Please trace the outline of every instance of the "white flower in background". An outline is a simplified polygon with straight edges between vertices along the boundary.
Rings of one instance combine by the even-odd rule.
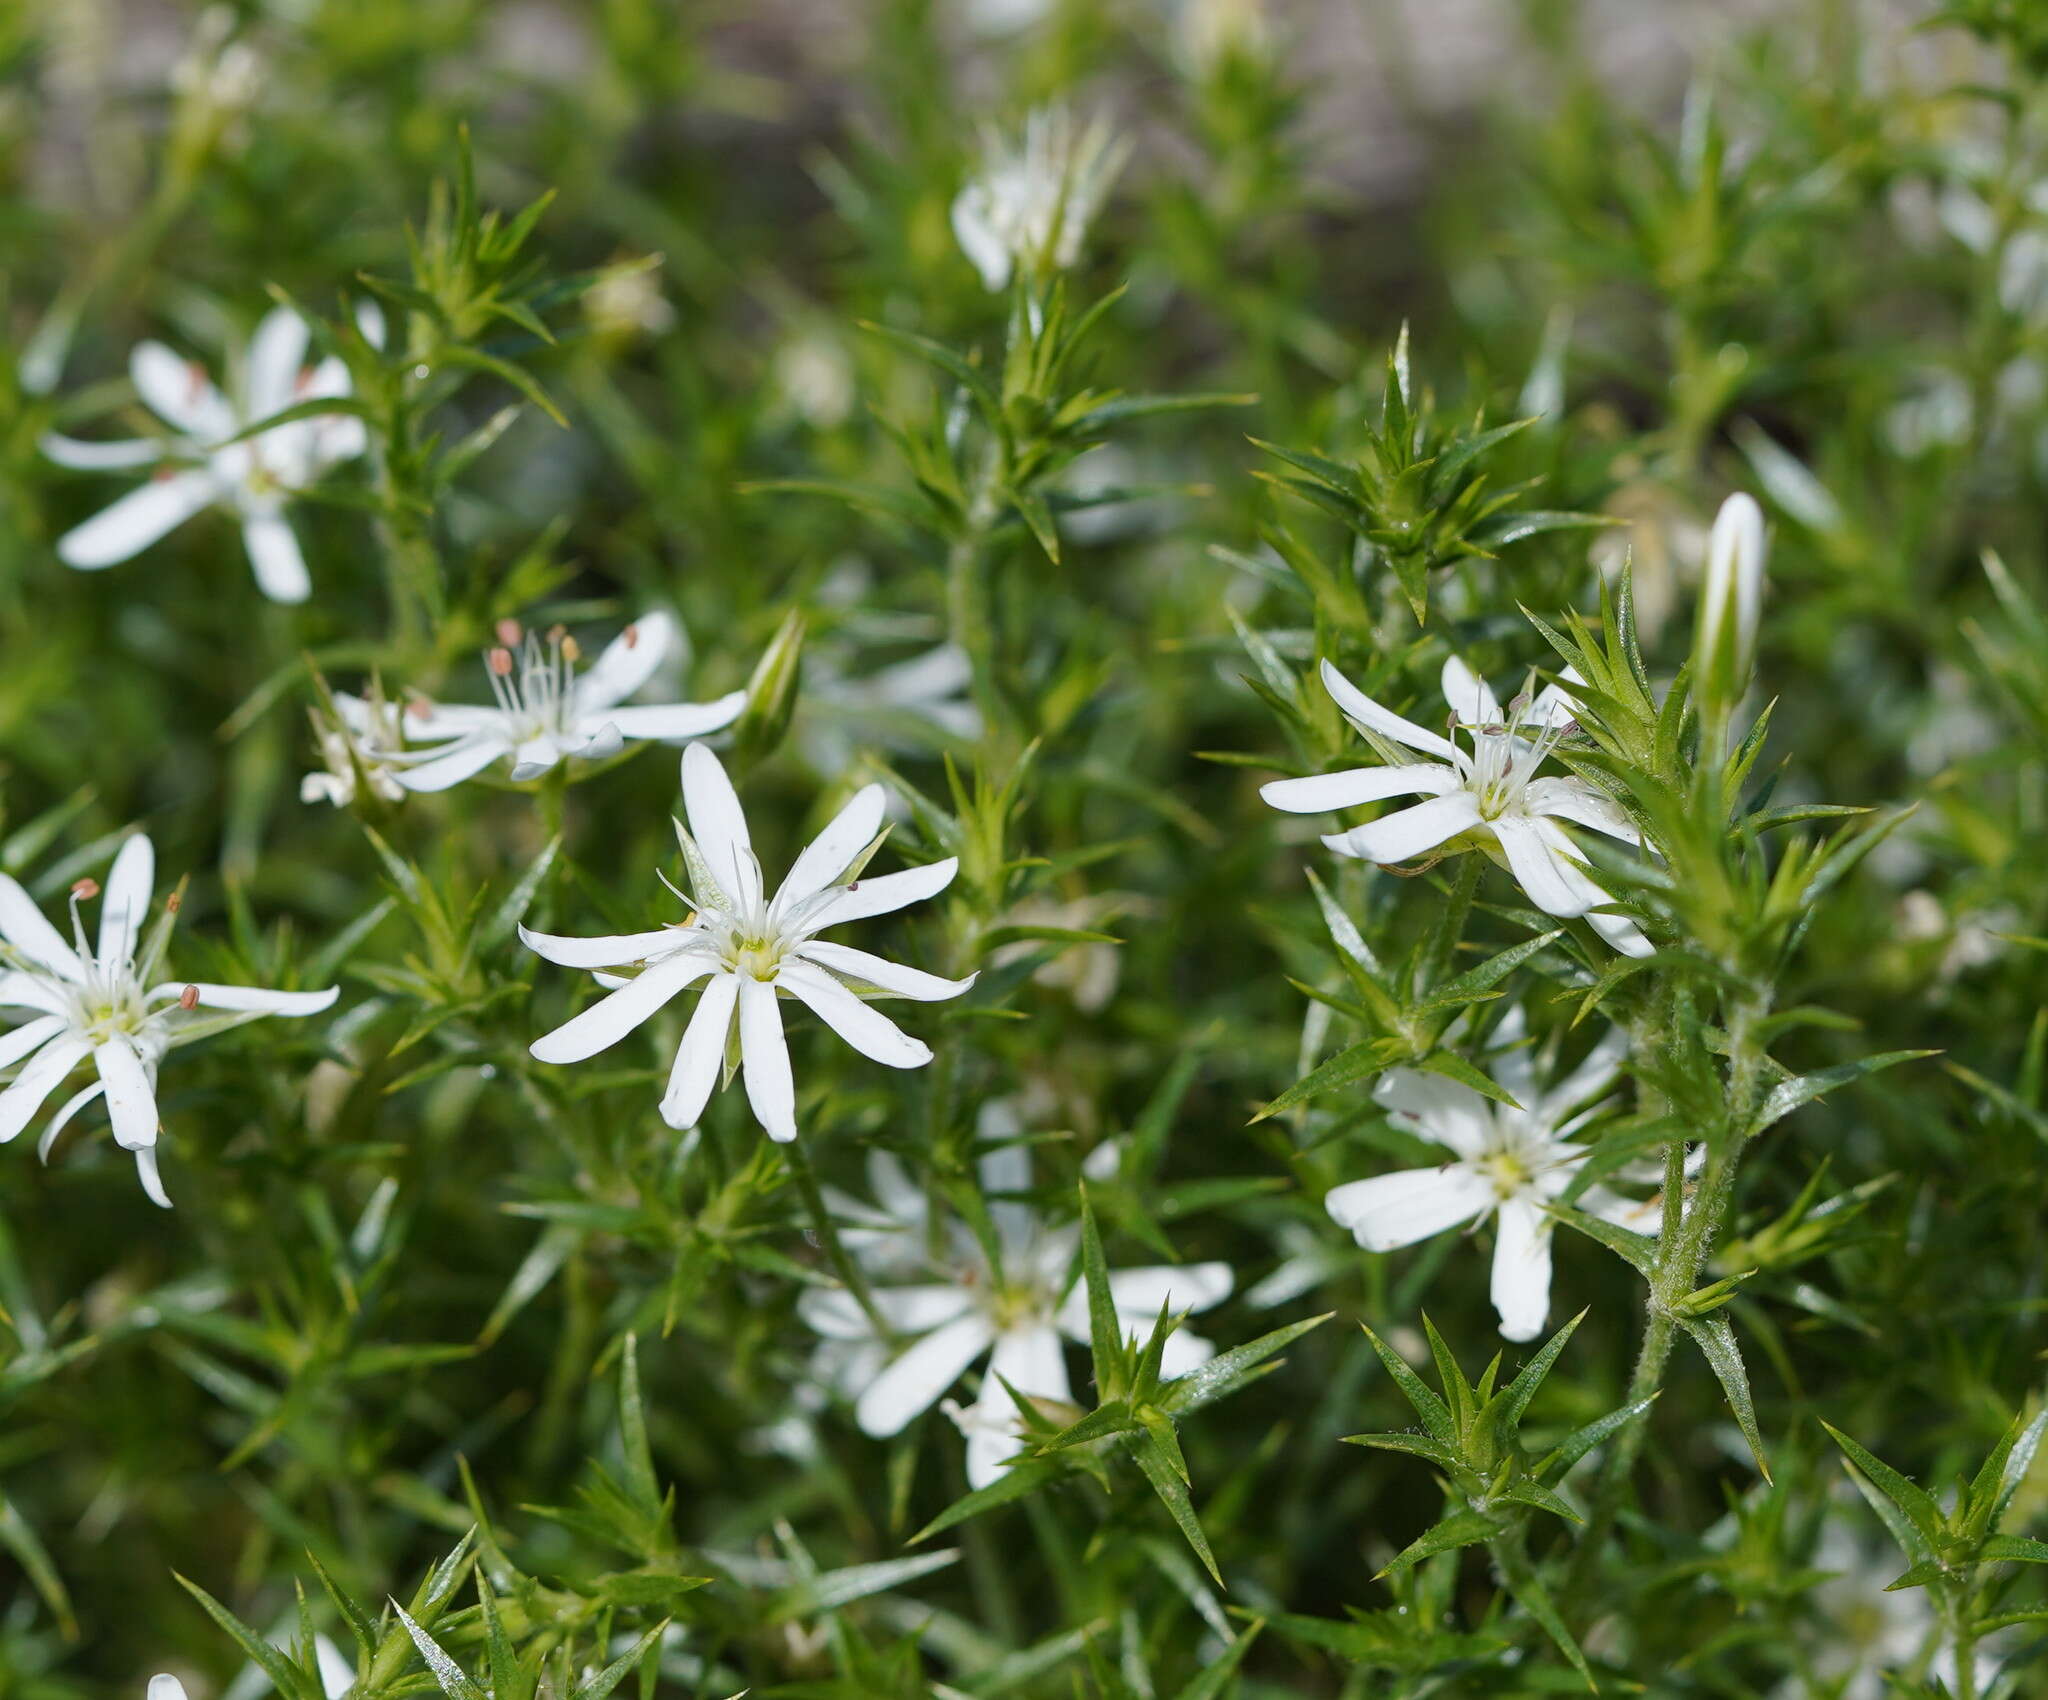
[[[78,904],[103,894],[90,879],[74,885],[70,910],[75,944],[67,943],[15,880],[0,874],[0,1007],[33,1013],[0,1039],[0,1068],[20,1066],[0,1097],[0,1144],[22,1133],[54,1090],[79,1066],[90,1061],[98,1078],[62,1103],[46,1129],[41,1148],[45,1156],[68,1121],[91,1102],[104,1096],[117,1143],[135,1155],[143,1186],[155,1203],[170,1207],[158,1176],[156,1080],[161,1058],[172,1048],[263,1015],[307,1016],[327,1009],[338,997],[338,987],[306,993],[169,980],[150,985],[161,966],[174,908],[143,938],[154,878],[154,851],[146,835],[128,838],[114,861],[102,899],[96,950],[86,940]]]
[[[247,348],[232,363],[236,372],[224,393],[201,368],[154,340],[137,345],[129,361],[132,380],[142,401],[172,429],[169,439],[90,442],[47,433],[40,444],[47,457],[84,471],[154,467],[151,479],[58,540],[57,554],[69,566],[92,571],[126,561],[205,507],[219,505],[238,515],[259,588],[274,601],[297,604],[310,594],[310,581],[298,540],[284,516],[286,501],[336,463],[361,455],[368,442],[362,421],[345,414],[297,419],[241,441],[229,441],[249,426],[299,403],[349,396],[348,370],[337,356],[307,367],[309,327],[295,311],[280,306],[263,318]],[[365,314],[364,331],[376,341],[382,325]]]
[[[323,764],[322,770],[304,775],[299,789],[302,803],[325,801],[337,807],[349,807],[356,799],[359,773],[376,797],[386,802],[400,802],[407,793],[396,770],[394,753],[402,750],[404,737],[401,712],[374,684],[367,697],[331,696],[332,711],[318,705],[309,711],[316,745]]]
[[[978,175],[957,195],[950,212],[956,239],[991,291],[1006,287],[1014,270],[1032,275],[1070,268],[1079,258],[1086,232],[1127,158],[1130,144],[1114,138],[1102,117],[1078,126],[1064,107],[1034,110],[1026,119],[1020,139],[987,131]]]
[[[947,642],[875,671],[857,675],[847,670],[855,654],[852,645],[828,640],[808,649],[805,658],[805,696],[797,715],[795,738],[807,761],[821,776],[836,777],[850,769],[862,745],[903,752],[926,752],[936,743],[975,741],[983,730],[979,711],[963,696],[971,680],[971,664],[963,648]]]
[[[1492,1058],[1492,1078],[1524,1108],[1517,1110],[1437,1074],[1400,1067],[1380,1076],[1373,1095],[1396,1125],[1447,1148],[1454,1157],[1440,1166],[1391,1173],[1337,1186],[1324,1199],[1329,1215],[1368,1251],[1385,1252],[1417,1243],[1447,1229],[1493,1217],[1497,1223],[1490,1292],[1504,1338],[1528,1342],[1542,1333],[1550,1308],[1552,1221],[1543,1206],[1563,1193],[1591,1151],[1569,1138],[1599,1107],[1582,1107],[1610,1084],[1626,1051],[1625,1035],[1611,1030],[1575,1071],[1554,1086],[1543,1088],[1524,1044],[1520,1011],[1503,1020],[1495,1039],[1508,1046]],[[1579,1196],[1578,1209],[1648,1235],[1660,1230],[1660,1207],[1631,1201],[1596,1184]]]
[[[583,295],[581,306],[588,320],[600,335],[623,341],[642,336],[659,337],[675,327],[678,314],[662,292],[657,260],[625,261],[607,270]]]
[[[676,645],[678,630],[670,616],[655,611],[625,628],[585,673],[576,672],[581,648],[559,626],[543,637],[506,620],[499,627],[500,644],[485,653],[486,674],[496,702],[491,706],[412,702],[405,710],[402,729],[412,745],[439,745],[431,752],[408,749],[392,771],[398,785],[422,793],[447,789],[509,757],[513,782],[531,781],[564,760],[594,761],[617,754],[629,740],[680,741],[703,736],[731,724],[745,705],[744,689],[706,703],[619,706],[646,683]],[[337,708],[346,716],[364,710],[354,699],[336,695]]]
[[[1273,50],[1263,0],[1172,0],[1172,25],[1176,56],[1189,75],[1204,79],[1226,68],[1235,60],[1264,61]]]
[[[1442,690],[1472,752],[1387,710],[1359,691],[1326,659],[1320,668],[1323,683],[1353,726],[1390,757],[1385,765],[1268,783],[1260,794],[1273,807],[1300,814],[1333,811],[1399,796],[1424,795],[1428,800],[1322,840],[1335,853],[1383,864],[1402,863],[1441,849],[1481,848],[1508,869],[1537,908],[1560,919],[1583,916],[1610,945],[1627,955],[1648,955],[1653,947],[1635,926],[1620,916],[1589,912],[1611,898],[1587,873],[1583,858],[1559,821],[1568,820],[1636,845],[1642,841],[1634,824],[1606,793],[1577,776],[1537,777],[1537,771],[1572,724],[1573,703],[1556,685],[1505,712],[1488,686],[1453,655],[1442,666]],[[1400,761],[1395,756],[1420,752],[1438,759],[1426,762]]]
[[[843,1289],[809,1289],[799,1301],[800,1314],[822,1337],[845,1348],[835,1386],[855,1403],[856,1421],[877,1439],[895,1434],[932,1405],[985,1353],[991,1360],[975,1403],[948,1411],[967,1436],[967,1476],[974,1489],[990,1485],[1019,1447],[1016,1405],[1003,1384],[1056,1408],[1074,1403],[1063,1341],[1088,1342],[1087,1297],[1075,1271],[1081,1232],[1076,1224],[1049,1227],[1021,1198],[1030,1182],[1028,1148],[1008,1145],[983,1157],[979,1172],[1000,1253],[998,1268],[964,1225],[955,1224],[943,1260],[930,1268],[928,1282],[875,1287],[870,1294],[884,1323],[904,1343],[893,1356],[855,1295]],[[1181,1267],[1159,1266],[1112,1272],[1109,1284],[1120,1327],[1129,1335],[1148,1336],[1162,1311],[1200,1312],[1223,1301],[1234,1285],[1229,1265],[1214,1261]],[[1180,1329],[1168,1338],[1161,1363],[1164,1375],[1178,1378],[1210,1360],[1212,1343]]]
[[[769,899],[737,796],[721,763],[705,745],[691,744],[682,757],[682,785],[689,830],[677,826],[697,911],[686,924],[630,935],[577,940],[520,930],[527,946],[556,964],[593,970],[639,969],[631,980],[600,974],[616,990],[531,1046],[533,1056],[548,1063],[578,1062],[620,1041],[688,987],[707,982],[677,1051],[660,1109],[665,1122],[678,1129],[695,1126],[715,1086],[736,1033],[748,1101],[759,1124],[776,1141],[796,1138],[794,1088],[778,999],[796,998],[859,1053],[892,1068],[918,1068],[931,1060],[931,1050],[873,1009],[867,1000],[888,995],[935,1002],[967,992],[977,976],[952,981],[814,936],[844,923],[892,912],[942,892],[957,872],[956,858],[869,879],[861,871],[881,840],[885,800],[882,787],[870,784],[855,795],[796,860],[778,891]]]
[[[868,1272],[884,1279],[923,1269],[928,1258],[932,1223],[932,1200],[927,1190],[917,1185],[900,1161],[888,1152],[870,1150],[866,1163],[871,1202],[827,1185],[822,1191],[842,1246]]]

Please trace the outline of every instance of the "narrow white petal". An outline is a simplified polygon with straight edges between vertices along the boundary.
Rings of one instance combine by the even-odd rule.
[[[67,1028],[69,1022],[59,1014],[42,1015],[0,1036],[0,1069],[11,1067]]]
[[[255,423],[291,406],[298,398],[298,379],[305,362],[310,332],[303,318],[289,307],[277,306],[262,319],[249,343],[245,378],[249,423]]]
[[[213,445],[236,433],[237,426],[231,408],[201,367],[184,359],[159,342],[144,341],[131,352],[130,375],[141,401],[168,424],[202,444]]]
[[[139,1182],[148,1197],[159,1206],[166,1209],[173,1208],[172,1202],[162,1184],[157,1154],[154,1147],[145,1147],[134,1152]],[[177,1692],[182,1696],[183,1690]]]
[[[101,900],[97,956],[102,971],[130,962],[150,905],[155,871],[153,845],[147,835],[136,833],[124,842],[109,873]]]
[[[77,982],[84,977],[84,968],[77,954],[40,911],[24,889],[11,877],[0,873],[0,934],[17,950],[67,980]]]
[[[0,1093],[0,1144],[14,1139],[25,1127],[60,1081],[92,1051],[88,1040],[77,1037],[58,1037],[46,1043],[25,1065],[12,1084]]]
[[[796,905],[833,884],[844,873],[855,857],[874,840],[884,818],[886,795],[880,784],[869,784],[854,795],[797,858],[776,895],[772,914],[787,915]]]
[[[622,702],[647,683],[676,645],[677,627],[671,615],[658,610],[643,614],[607,645],[590,668],[578,678],[574,687],[578,714],[589,714]]]
[[[1545,1092],[1537,1108],[1540,1116],[1554,1123],[1567,1112],[1605,1090],[1615,1077],[1630,1048],[1627,1032],[1617,1026],[1607,1032],[1572,1073]]]
[[[1621,915],[1592,912],[1586,916],[1587,921],[1604,940],[1621,954],[1637,958],[1646,957],[1654,953],[1655,946],[1631,921]]]
[[[636,934],[577,937],[544,934],[519,925],[519,937],[527,947],[550,962],[573,968],[588,969],[628,965],[666,956],[690,946],[700,935],[688,928],[670,927]]]
[[[529,1047],[536,1060],[559,1065],[583,1060],[620,1041],[691,984],[713,971],[715,965],[709,958],[690,954],[681,954],[656,963],[620,989],[602,999]]]
[[[1632,1199],[1596,1184],[1587,1188],[1578,1198],[1578,1208],[1589,1214],[1637,1233],[1654,1238],[1661,1233],[1663,1213],[1661,1195],[1644,1200]]]
[[[888,1326],[899,1334],[926,1334],[957,1319],[974,1307],[974,1296],[966,1287],[953,1283],[922,1283],[905,1287],[876,1287],[869,1296]],[[807,1325],[830,1338],[859,1340],[873,1337],[876,1325],[852,1293],[843,1288],[808,1288],[799,1299],[798,1312]]]
[[[1262,786],[1260,796],[1269,806],[1291,813],[1331,812],[1396,796],[1418,794],[1441,795],[1457,788],[1462,782],[1455,768],[1433,763],[1380,766],[1276,781]]]
[[[1468,792],[1458,789],[1340,834],[1326,835],[1323,841],[1334,852],[1381,864],[1397,864],[1420,856],[1479,823],[1481,818],[1475,798]]]
[[[132,1151],[155,1144],[158,1130],[158,1115],[154,1084],[147,1068],[131,1043],[124,1035],[112,1035],[94,1050],[94,1060],[102,1082],[116,1143]]]
[[[81,1111],[104,1094],[105,1089],[103,1081],[96,1080],[75,1094],[61,1105],[46,1124],[38,1141],[37,1152],[39,1161],[47,1163],[51,1151],[67,1125]]]
[[[1583,915],[1590,906],[1607,901],[1606,896],[1581,870],[1573,859],[1561,853],[1554,842],[1542,832],[1536,819],[1508,814],[1488,823],[1508,860],[1511,872],[1535,906],[1549,915],[1566,918]]]
[[[760,1125],[772,1140],[785,1143],[795,1139],[794,1092],[790,1061],[774,984],[746,976],[739,986],[739,1021],[744,1083],[750,1107]]]
[[[1477,1157],[1494,1132],[1493,1115],[1487,1099],[1471,1088],[1433,1072],[1397,1067],[1382,1074],[1373,1087],[1373,1098],[1389,1111],[1391,1119],[1407,1131],[1446,1146],[1462,1157]]]
[[[678,1048],[660,1106],[660,1113],[670,1128],[685,1129],[696,1125],[718,1081],[740,984],[736,975],[721,972],[705,987]]]
[[[957,858],[947,858],[941,861],[872,878],[864,877],[821,897],[820,906],[804,918],[805,932],[816,932],[858,919],[893,912],[945,890],[957,872]]]
[[[300,545],[292,528],[279,512],[250,514],[243,521],[243,538],[258,586],[271,601],[289,605],[303,602],[310,596],[311,582]]]
[[[1065,1402],[1071,1401],[1072,1391],[1059,1330],[1045,1323],[1027,1323],[1004,1330],[996,1336],[984,1398],[1014,1411],[1014,1403],[1001,1383],[1006,1382],[1020,1394]],[[1086,1338],[1086,1324],[1084,1314],[1081,1338]]]
[[[1641,843],[1641,832],[1614,800],[1581,779],[1548,776],[1530,782],[1523,790],[1523,807],[1531,814],[1564,818],[1633,844]]]
[[[718,885],[744,909],[759,897],[759,877],[746,820],[730,778],[714,752],[700,743],[686,747],[681,761],[682,789],[690,830]]]
[[[148,995],[151,1000],[176,999],[188,990],[196,993],[199,1006],[226,1011],[302,1016],[319,1013],[330,1007],[338,998],[339,986],[314,991],[294,992],[252,987],[174,981],[152,988]]]
[[[1185,1376],[1209,1361],[1215,1354],[1215,1345],[1210,1340],[1183,1327],[1178,1329],[1167,1338],[1161,1355],[1160,1372],[1162,1379],[1171,1380]],[[1148,1331],[1151,1325],[1149,1320],[1145,1326]]]
[[[923,1066],[932,1060],[930,1047],[909,1035],[822,970],[795,959],[787,959],[780,968],[775,982],[805,1004],[857,1052],[886,1066],[903,1069]]]
[[[1413,1244],[1480,1215],[1496,1198],[1490,1182],[1464,1165],[1454,1164],[1442,1168],[1402,1171],[1339,1185],[1325,1195],[1327,1213],[1368,1251],[1383,1252]]]
[[[179,1679],[167,1673],[161,1673],[151,1677],[148,1685],[147,1700],[187,1700],[187,1692]]]
[[[736,719],[745,706],[746,692],[736,691],[708,702],[620,707],[604,711],[603,720],[625,738],[637,740],[677,741],[704,736],[723,728]]]
[[[1497,697],[1484,680],[1476,675],[1460,657],[1452,654],[1444,660],[1440,676],[1443,695],[1458,720],[1465,725],[1501,725],[1506,719]]]
[[[215,499],[216,487],[208,472],[188,470],[144,483],[60,538],[55,549],[63,563],[82,570],[97,570],[128,560]]]
[[[885,1438],[901,1431],[908,1423],[931,1406],[991,1344],[991,1331],[987,1319],[978,1312],[955,1319],[924,1336],[888,1365],[857,1399],[855,1417],[862,1431],[875,1438]]]
[[[1491,1298],[1499,1317],[1501,1335],[1512,1341],[1527,1342],[1541,1334],[1549,1312],[1552,1260],[1550,1220],[1534,1202],[1521,1197],[1502,1201],[1498,1214],[1497,1239],[1491,1273]]]
[[[1325,659],[1320,670],[1325,688],[1341,709],[1354,723],[1416,750],[1432,754],[1455,765],[1457,752],[1450,741],[1384,708],[1360,691],[1331,663]]]
[[[36,1009],[51,1015],[67,1015],[72,1007],[70,993],[56,980],[46,975],[20,971],[0,972],[0,1007]]]
[[[807,940],[796,949],[796,955],[846,977],[916,1001],[940,1001],[961,995],[972,987],[979,975],[973,973],[960,980],[951,980],[887,960],[864,951],[828,941]]]
[[[510,752],[510,742],[492,733],[484,733],[441,756],[421,764],[392,769],[392,777],[407,790],[417,792],[436,792],[448,789],[474,776]]]
[[[1200,1312],[1224,1301],[1233,1289],[1233,1271],[1227,1263],[1216,1261],[1180,1266],[1150,1266],[1110,1272],[1109,1283],[1113,1305],[1139,1333],[1149,1333],[1163,1305],[1171,1312]]]
[[[106,441],[88,441],[70,438],[54,433],[45,433],[39,441],[39,447],[47,458],[60,465],[79,470],[119,470],[151,465],[164,458],[165,444],[153,439]]]

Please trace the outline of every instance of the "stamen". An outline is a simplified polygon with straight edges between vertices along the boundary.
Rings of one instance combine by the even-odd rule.
[[[189,983],[181,990],[178,1000],[178,1006],[181,1010],[189,1012],[197,1008],[200,996],[198,986]]]
[[[501,645],[509,649],[518,647],[524,640],[524,631],[518,621],[508,617],[499,620],[495,626],[495,631]]]
[[[500,678],[510,677],[514,669],[513,656],[508,648],[500,646],[492,648],[487,654],[487,664],[491,673]]]
[[[101,888],[97,882],[88,876],[75,881],[70,889],[72,898],[76,900],[89,901],[99,896]]]

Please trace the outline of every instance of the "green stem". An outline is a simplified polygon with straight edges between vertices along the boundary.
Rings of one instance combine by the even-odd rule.
[[[972,693],[988,736],[1008,722],[1008,706],[1001,688],[986,544],[1001,511],[999,488],[1000,459],[997,445],[991,442],[982,456],[971,486],[963,529],[950,546],[946,560],[946,595],[949,636],[969,657],[972,674]]]
[[[1768,991],[1753,988],[1732,1010],[1728,1026],[1729,1062],[1723,1126],[1710,1144],[1708,1157],[1688,1207],[1682,1204],[1684,1140],[1672,1140],[1666,1150],[1665,1228],[1651,1275],[1643,1336],[1624,1402],[1630,1405],[1658,1396],[1678,1333],[1679,1305],[1696,1288],[1726,1212],[1755,1105],[1764,1053],[1754,1031],[1768,1008]],[[1647,1419],[1626,1425],[1614,1438],[1604,1457],[1590,1514],[1578,1544],[1568,1586],[1573,1595],[1584,1591],[1617,1517],[1647,1430]]]

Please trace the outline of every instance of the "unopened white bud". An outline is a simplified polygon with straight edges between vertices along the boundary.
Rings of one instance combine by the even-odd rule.
[[[1764,583],[1766,552],[1763,513],[1753,497],[1739,492],[1728,497],[1718,513],[1711,535],[1699,603],[1694,654],[1695,686],[1709,715],[1728,713],[1747,690],[1753,666]]]

